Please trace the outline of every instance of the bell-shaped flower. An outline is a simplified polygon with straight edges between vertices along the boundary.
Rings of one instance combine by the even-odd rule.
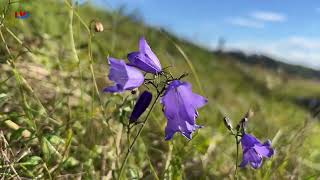
[[[243,159],[241,163],[240,162],[240,167],[244,167],[249,163],[255,169],[259,169],[257,168],[261,167],[263,161],[263,157],[268,158],[269,158],[274,154],[274,150],[271,146],[271,142],[272,141],[268,140],[262,144],[258,139],[253,136],[248,134],[244,134],[242,138],[241,137],[241,141],[243,152]]]
[[[207,99],[199,95],[192,92],[192,88],[190,84],[186,82],[182,82],[178,80],[173,80],[169,85],[164,95],[161,100],[161,102],[164,106],[164,112],[167,119],[167,125],[165,129],[165,140],[169,140],[172,139],[175,133],[179,132],[187,138],[192,140],[192,133],[197,129],[202,127],[196,124],[196,119],[198,115],[197,109],[203,106],[207,103]]]
[[[144,81],[144,75],[137,69],[131,66],[126,65],[126,63],[122,60],[118,60],[114,58],[111,57],[107,60],[109,60],[110,66],[109,79],[113,81],[114,81],[115,85],[107,87],[102,91],[107,92],[121,92],[125,90],[131,90],[138,87],[142,85]]]
[[[130,117],[130,123],[136,122],[143,113],[148,107],[150,104],[152,100],[152,93],[148,92],[149,91],[144,91],[140,96],[135,105]]]
[[[136,67],[146,72],[157,74],[161,72],[162,70],[161,64],[160,63],[157,57],[153,52],[147,42],[144,37],[142,37],[139,42],[139,51],[133,52],[128,54],[128,59],[130,63],[129,65],[135,66]]]

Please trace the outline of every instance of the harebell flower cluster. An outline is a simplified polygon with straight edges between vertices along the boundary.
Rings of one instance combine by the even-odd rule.
[[[263,161],[263,157],[266,158],[271,158],[274,154],[275,152],[271,145],[271,141],[269,140],[268,140],[263,143],[258,139],[252,135],[247,133],[246,130],[246,126],[250,116],[254,113],[250,110],[249,111],[245,116],[244,118],[240,120],[235,129],[233,127],[230,119],[226,117],[224,118],[224,122],[226,127],[231,133],[234,136],[236,145],[236,167],[234,177],[235,175],[235,179],[237,179],[237,174],[238,166],[243,168],[247,165],[249,164],[252,168],[257,169],[261,167]],[[238,165],[239,151],[239,146],[240,142],[242,147],[243,153],[242,157],[242,162]]]
[[[193,132],[202,127],[196,124],[196,120],[199,115],[197,110],[207,104],[207,99],[200,95],[193,92],[191,84],[181,80],[188,74],[182,74],[178,77],[174,77],[167,68],[162,68],[160,61],[148,44],[143,36],[139,42],[139,50],[129,53],[127,56],[129,62],[127,63],[123,60],[110,57],[107,59],[110,65],[109,78],[114,84],[103,89],[106,93],[120,93],[133,90],[143,86],[148,89],[141,93],[128,119],[128,134],[130,134],[130,130],[140,124],[141,124],[131,144],[129,140],[129,147],[121,166],[119,174],[119,178],[121,178],[122,173],[131,152],[147,121],[152,110],[159,99],[163,107],[164,114],[167,120],[167,124],[165,128],[165,140],[171,140],[177,132],[181,134],[191,141]],[[246,125],[251,114],[250,111],[240,121],[234,129],[231,122],[226,116],[224,120],[225,125],[235,139],[236,147],[236,161],[235,178],[237,179],[238,166],[245,167],[248,164],[255,169],[260,168],[264,158],[269,158],[273,156],[274,150],[271,145],[270,139],[263,143],[255,137],[246,132]],[[243,156],[242,162],[238,165],[239,151],[239,144],[242,144]],[[140,119],[141,115],[150,107],[147,114],[143,120]],[[155,94],[155,100],[152,99]]]
[[[129,130],[138,124],[142,124],[130,145],[127,153],[121,167],[119,177],[120,178],[127,160],[134,145],[145,125],[154,106],[159,99],[163,107],[164,114],[167,120],[167,125],[165,129],[165,140],[171,140],[176,132],[180,133],[188,139],[192,139],[192,134],[202,126],[196,124],[196,120],[199,115],[197,109],[202,107],[207,103],[207,99],[193,92],[191,84],[181,80],[188,74],[182,74],[175,78],[168,70],[168,68],[162,68],[161,64],[158,58],[152,50],[143,36],[139,42],[139,50],[129,53],[127,56],[129,63],[127,63],[123,60],[110,57],[108,61],[110,65],[109,79],[113,81],[114,85],[105,88],[103,92],[114,93],[121,93],[125,91],[132,90],[144,86],[148,89],[142,93],[136,102],[130,117],[129,120]],[[150,104],[152,105],[143,121],[140,120],[140,116],[146,111]],[[154,95],[155,93],[155,98],[151,104]],[[152,88],[154,93],[150,92]]]

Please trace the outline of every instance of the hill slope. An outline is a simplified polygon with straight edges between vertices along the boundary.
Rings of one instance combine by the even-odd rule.
[[[256,66],[256,65],[265,68],[276,71],[283,71],[288,74],[293,76],[297,76],[308,79],[312,79],[319,80],[320,78],[320,71],[305,67],[301,66],[284,63],[269,57],[268,56],[255,54],[247,55],[244,53],[240,51],[231,51],[227,52],[215,51],[214,53],[219,55],[222,56],[226,56],[233,57],[232,59],[236,60],[249,65]]]

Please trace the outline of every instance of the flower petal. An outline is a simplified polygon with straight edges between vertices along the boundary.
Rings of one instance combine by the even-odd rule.
[[[123,88],[127,90],[131,90],[136,88],[142,85],[144,81],[144,75],[137,69],[133,67],[126,65],[126,69],[128,77],[128,81],[127,82]]]
[[[207,105],[208,100],[202,96],[198,95],[199,94],[192,93],[191,95],[191,99],[193,99],[192,104],[193,102],[193,104],[196,108],[200,108],[204,106],[206,103]],[[190,83],[186,82],[184,82],[185,87],[191,92],[192,92],[192,85]]]
[[[243,148],[245,149],[253,147],[255,144],[259,144],[261,145],[260,141],[256,138],[253,136],[249,134],[244,134],[242,138],[241,139],[241,143]]]
[[[151,59],[157,69],[157,70],[161,71],[161,65],[158,58],[157,57],[153,52],[147,42],[144,37],[141,37],[139,41],[139,48],[140,52],[141,52]]]
[[[247,165],[249,161],[247,159],[243,159],[239,166],[243,168]]]
[[[256,151],[259,154],[265,157],[270,158],[274,153],[274,151],[272,147],[271,148],[271,144],[270,141],[268,141],[262,145],[254,145],[254,147],[253,147]]]
[[[256,169],[260,167],[262,163],[262,156],[257,153],[254,149],[250,149],[244,153],[243,160],[249,162],[250,162],[251,166]]]
[[[245,166],[249,162],[251,166],[256,169],[260,167],[261,167],[262,163],[263,157],[268,157],[270,158],[274,153],[274,151],[271,146],[271,142],[269,140],[262,144],[261,143],[258,139],[253,136],[248,134],[244,134],[241,139],[241,142],[243,150],[243,161],[241,164]]]
[[[161,64],[160,63],[156,55],[154,54],[144,38],[145,37],[142,37],[139,42],[139,51],[137,52],[133,52],[128,54],[128,60],[130,61],[130,65],[133,66],[134,66],[146,72],[157,74],[161,72],[162,70]]]
[[[146,72],[152,73],[155,74],[161,71],[160,69],[160,71],[156,68],[155,67],[151,59],[145,56],[146,55],[140,52],[132,52],[127,55],[127,57],[130,63],[128,65],[136,67]]]
[[[176,132],[177,131],[171,130],[166,128],[165,131],[165,139],[166,141],[171,140]]]
[[[179,80],[174,80],[176,81],[171,82],[166,91],[161,101],[164,106],[164,112],[167,119],[167,125],[165,130],[166,136],[166,140],[170,140],[175,132],[180,132],[188,138],[192,138],[191,134],[201,126],[196,125],[195,120],[197,117],[197,109],[205,103],[206,103],[206,99],[199,95],[194,94],[191,89],[187,83],[180,82]]]
[[[110,57],[109,56],[108,60],[110,64],[110,66],[109,79],[117,83],[118,84],[122,85],[122,88],[125,85],[128,80],[127,72],[126,71],[125,64],[123,60],[118,60],[114,58]]]
[[[111,57],[107,60],[109,60],[110,66],[109,79],[115,82],[115,85],[104,89],[104,92],[121,92],[125,90],[131,90],[140,86],[141,86],[144,81],[144,75],[137,69],[133,67],[126,65],[124,61],[122,60],[118,60],[114,58]]]
[[[251,162],[251,166],[255,169],[257,169],[261,167],[262,163],[262,159],[261,157],[261,161],[257,162]]]
[[[109,93],[122,92],[123,90],[123,88],[119,87],[121,86],[116,85],[114,86],[110,86],[103,89],[104,92],[111,92]]]
[[[186,137],[187,139],[191,140],[192,138],[192,132],[182,132],[182,135]]]

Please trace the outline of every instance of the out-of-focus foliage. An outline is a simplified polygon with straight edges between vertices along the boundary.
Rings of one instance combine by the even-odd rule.
[[[107,179],[117,177],[118,171],[128,147],[128,139],[126,125],[138,94],[125,93],[116,95],[100,93],[99,98],[95,92],[90,66],[88,33],[78,18],[78,14],[88,26],[92,20],[99,20],[104,26],[104,32],[93,33],[92,45],[93,68],[99,90],[111,83],[107,77],[108,71],[107,56],[111,56],[126,59],[127,53],[138,49],[138,39],[144,35],[161,61],[163,67],[171,66],[172,73],[189,72],[188,81],[193,82],[193,89],[209,99],[209,104],[200,111],[198,124],[205,126],[197,132],[191,142],[177,134],[171,142],[164,141],[164,129],[166,120],[158,103],[135,147],[125,169],[125,176],[129,179],[232,179],[235,166],[235,158],[236,150],[234,140],[223,125],[223,116],[228,115],[236,124],[250,108],[256,113],[249,121],[248,131],[263,140],[270,138],[276,151],[276,155],[265,163],[259,171],[248,168],[239,170],[239,178],[244,179],[289,179],[308,178],[315,179],[320,176],[320,142],[318,138],[320,132],[318,119],[311,116],[319,109],[319,105],[310,108],[312,102],[319,102],[320,87],[317,81],[266,69],[262,66],[243,64],[237,58],[214,53],[173,36],[168,32],[147,26],[137,17],[123,15],[123,10],[105,11],[89,5],[76,6],[71,25],[71,10],[63,1],[45,0],[34,0],[22,6],[31,13],[30,18],[24,20],[14,19],[14,12],[19,8],[19,4],[12,4],[5,20],[5,26],[0,27],[6,43],[1,40],[0,47],[1,74],[0,79],[0,176],[9,178],[14,176],[47,179],[59,179],[71,178],[98,179],[103,176]],[[192,62],[202,87],[201,91],[184,57],[174,43],[178,45]],[[5,63],[9,57],[7,47],[12,54],[15,67]],[[6,1],[1,1],[0,10],[6,5]],[[33,53],[28,52],[24,46],[28,47]]]

